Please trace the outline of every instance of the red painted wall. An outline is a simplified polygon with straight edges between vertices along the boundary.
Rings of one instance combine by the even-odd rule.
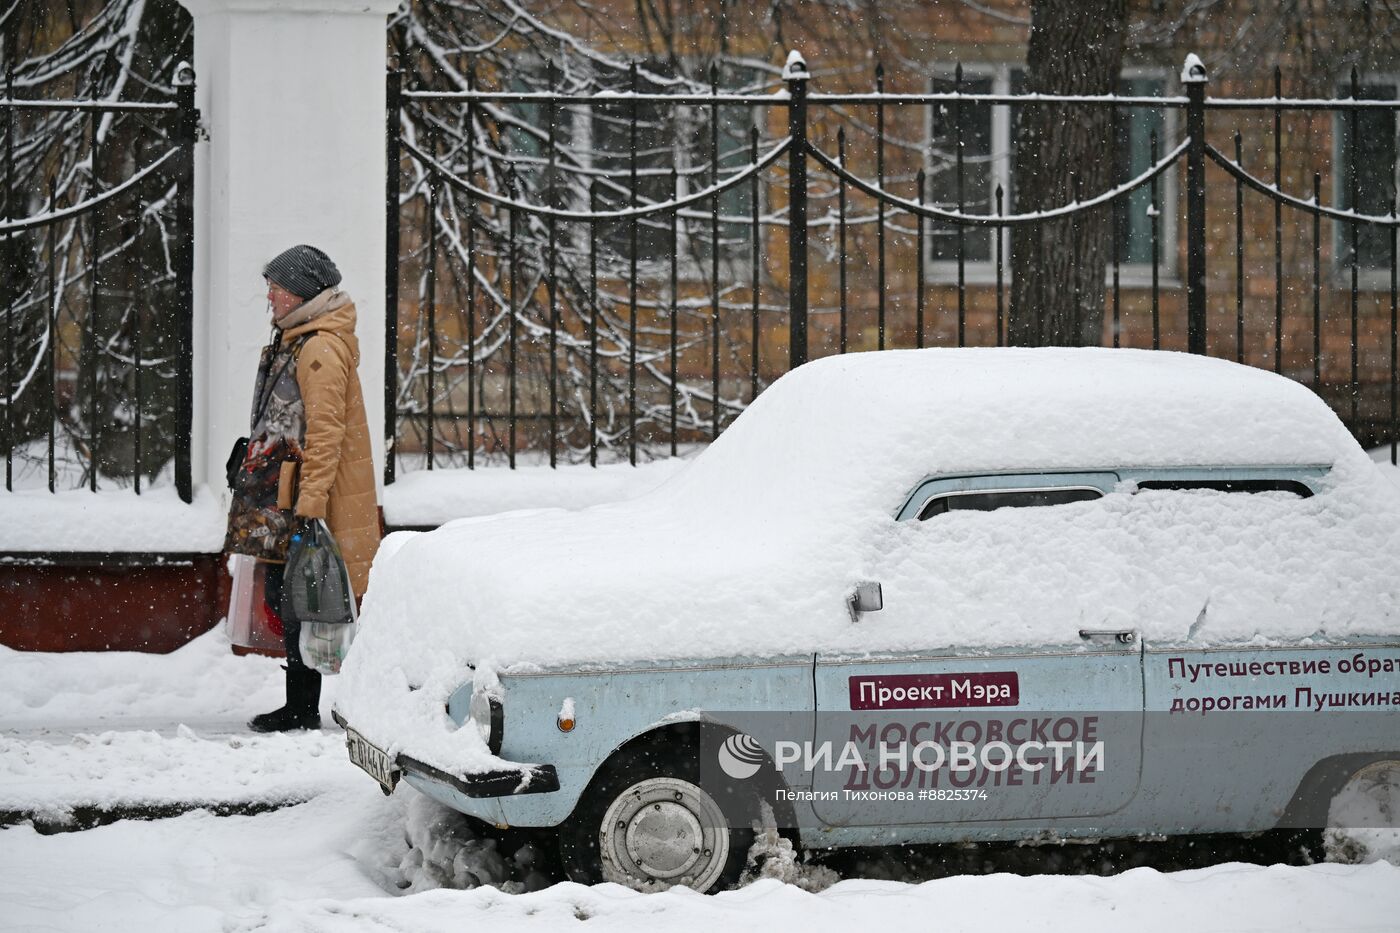
[[[226,614],[230,581],[221,555],[173,555],[124,560],[121,555],[104,555],[85,558],[81,555],[10,555],[0,555],[0,644],[19,650],[50,651],[129,650],[162,653],[172,651],[208,630]]]

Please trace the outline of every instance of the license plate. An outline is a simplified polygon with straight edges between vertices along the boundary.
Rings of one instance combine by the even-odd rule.
[[[392,793],[400,776],[400,771],[393,764],[388,755],[353,729],[347,728],[347,746],[351,762],[363,770],[380,783],[386,794]]]

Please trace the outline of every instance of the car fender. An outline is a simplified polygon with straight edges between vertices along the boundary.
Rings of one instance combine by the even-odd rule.
[[[728,713],[775,712],[812,714],[812,655],[775,659],[726,659],[580,671],[503,672],[500,677],[504,708],[503,758],[554,764],[560,789],[550,793],[501,799],[509,823],[523,826],[556,826],[569,816],[597,772],[616,754],[633,743],[682,723],[708,722],[738,730]],[[559,714],[566,709],[573,712],[573,729],[561,729]]]

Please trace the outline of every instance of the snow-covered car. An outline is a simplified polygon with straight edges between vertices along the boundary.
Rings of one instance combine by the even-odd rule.
[[[812,362],[779,379],[687,468],[640,498],[579,510],[539,510],[452,522],[430,533],[391,535],[378,556],[336,709],[354,760],[391,792],[399,778],[450,807],[497,827],[557,827],[566,871],[576,880],[713,889],[736,881],[754,838],[781,832],[801,847],[1121,837],[1327,826],[1336,799],[1354,814],[1396,806],[1400,769],[1400,497],[1323,402],[1304,386],[1268,372],[1197,356],[1134,350],[937,349],[849,355]]]

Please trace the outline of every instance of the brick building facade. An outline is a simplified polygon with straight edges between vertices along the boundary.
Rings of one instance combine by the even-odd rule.
[[[773,10],[702,4],[672,22],[670,38],[639,27],[634,6],[618,3],[608,10],[616,28],[603,33],[596,17],[577,15],[570,28],[605,54],[642,62],[648,72],[703,76],[716,51],[725,50],[722,90],[781,91],[775,71],[789,47],[801,50],[812,70],[811,94],[875,91],[878,63],[887,93],[1018,94],[1023,88],[1030,5],[1022,0],[927,0],[860,8],[810,3],[775,26]],[[1212,98],[1271,98],[1277,69],[1284,97],[1311,99],[1348,96],[1351,68],[1358,68],[1360,97],[1400,97],[1400,71],[1390,24],[1364,5],[1290,6],[1251,2],[1195,4],[1131,3],[1119,94],[1166,99],[1161,107],[1117,107],[1111,158],[1120,181],[1140,174],[1152,164],[1152,137],[1165,155],[1186,135],[1179,72],[1188,52],[1205,60]],[[1273,368],[1313,386],[1350,422],[1352,288],[1350,226],[1324,218],[1315,229],[1312,215],[1284,205],[1276,216],[1273,200],[1248,189],[1242,194],[1243,230],[1237,230],[1235,181],[1208,163],[1206,237],[1209,353]],[[843,270],[835,181],[812,164],[809,185],[810,355],[840,352],[843,272],[847,350],[877,349],[882,295],[885,347],[915,347],[921,274],[925,346],[957,344],[960,293],[965,344],[998,343],[998,265],[1002,308],[1010,302],[1010,232],[967,227],[962,234],[962,289],[958,288],[957,227],[926,220],[921,251],[915,217],[892,208],[885,210],[883,290],[875,200],[849,189]],[[884,189],[914,201],[921,169],[927,202],[952,207],[983,214],[1016,211],[1014,167],[1017,113],[1032,103],[883,106]],[[1162,349],[1186,349],[1186,248],[1185,159],[1160,176],[1157,209],[1147,188],[1137,190],[1117,209],[1104,208],[1120,262],[1105,300],[1104,345],[1153,346],[1155,305]],[[1280,187],[1301,199],[1311,198],[1315,177],[1324,204],[1350,208],[1350,165],[1355,151],[1356,207],[1366,214],[1389,214],[1397,168],[1395,110],[1351,112],[1311,107],[1281,110],[1277,144]],[[1391,367],[1390,245],[1384,230],[1359,227],[1356,281],[1358,416],[1350,427],[1365,442],[1389,439]],[[786,180],[782,163],[763,174],[757,198],[766,219],[759,235],[758,387],[784,372],[788,362]],[[722,423],[752,396],[751,232],[743,223],[724,221],[720,324]],[[701,105],[683,131],[656,109],[645,111],[640,135],[642,200],[667,200],[671,166],[704,181],[709,116]],[[664,357],[670,307],[666,224],[654,222],[639,234],[637,323],[642,364]],[[877,178],[877,106],[812,105],[808,129],[813,145],[834,157],[844,129],[848,169],[873,183]],[[1232,156],[1238,131],[1243,166],[1256,177],[1272,182],[1276,161],[1273,111],[1209,109],[1207,142]],[[787,107],[719,107],[723,171],[746,164],[748,132],[758,128],[763,147],[785,136]],[[561,137],[612,151],[591,167],[626,177],[626,126],[585,106],[559,116]],[[627,231],[621,226],[601,232],[608,263],[599,286],[622,315],[629,299]],[[680,304],[703,318],[710,281],[702,243],[678,270]],[[519,396],[519,447],[540,447],[547,400],[537,380]],[[680,379],[707,385],[714,354],[702,320],[677,361]],[[475,399],[480,411],[503,407],[507,378],[497,366],[480,376]],[[544,67],[536,51],[511,60],[512,74],[485,74],[482,87],[525,89],[519,73]],[[444,341],[465,338],[461,293],[443,297],[453,314],[438,314]],[[718,209],[727,218],[750,217],[752,196],[745,187],[726,193]],[[584,341],[586,312],[561,295],[561,327]],[[561,236],[582,262],[588,231],[566,225]],[[599,365],[625,381],[626,354],[619,344]],[[536,320],[545,320],[548,291],[543,284],[525,300]],[[473,421],[479,445],[500,450],[501,434]],[[461,413],[468,403],[460,386],[436,406]],[[667,432],[652,424],[640,429],[642,444],[664,443]],[[536,103],[510,111],[524,121],[541,121],[544,109]],[[418,300],[401,298],[401,321],[420,321]],[[421,449],[421,438],[400,431],[400,451]],[[537,330],[521,346],[526,357],[543,351]],[[682,441],[708,439],[708,429],[681,429]],[[501,256],[482,252],[481,265],[500,271]],[[647,402],[661,405],[662,380],[654,380]],[[416,234],[410,204],[403,227],[409,242]],[[1281,303],[1276,303],[1276,260],[1282,273]],[[537,138],[519,151],[542,156]],[[1154,225],[1159,257],[1152,289]],[[1283,341],[1275,347],[1276,310]],[[962,148],[961,186],[954,166]]]

